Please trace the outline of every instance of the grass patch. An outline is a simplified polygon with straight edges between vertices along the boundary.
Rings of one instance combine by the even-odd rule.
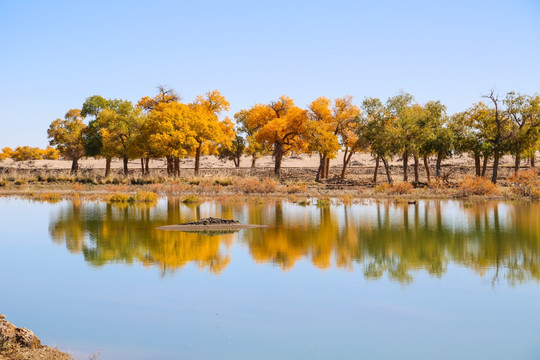
[[[153,192],[140,190],[133,194],[119,193],[113,194],[108,197],[107,202],[112,203],[149,203],[156,202],[158,198],[157,194]]]

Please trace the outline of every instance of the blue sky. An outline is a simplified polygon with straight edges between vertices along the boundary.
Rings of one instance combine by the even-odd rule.
[[[218,89],[231,103],[230,115],[255,103],[266,103],[286,94],[303,107],[322,94],[330,98],[351,94],[359,105],[365,96],[387,98],[402,89],[413,94],[419,102],[440,100],[447,105],[449,113],[463,110],[493,88],[502,94],[511,90],[532,94],[540,91],[540,0],[499,1],[495,0],[443,1],[412,0],[348,1],[170,1],[34,1],[0,0],[0,147],[22,145],[47,146],[46,131],[51,121],[63,116],[69,108],[80,108],[86,97],[96,94],[135,101],[146,95],[153,95],[157,84],[165,84],[175,88],[187,102],[209,90]]]

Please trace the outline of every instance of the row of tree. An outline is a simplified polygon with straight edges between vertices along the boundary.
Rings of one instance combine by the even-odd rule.
[[[419,168],[422,161],[429,182],[431,177],[429,159],[435,157],[436,176],[440,176],[441,163],[453,154],[467,153],[474,159],[476,176],[485,176],[488,161],[493,160],[492,182],[497,182],[499,164],[502,154],[513,154],[517,171],[523,158],[530,158],[534,167],[534,153],[538,149],[540,136],[540,96],[523,95],[510,92],[502,99],[493,92],[485,96],[486,102],[478,102],[465,111],[448,117],[445,105],[436,100],[419,105],[412,95],[402,92],[384,102],[376,98],[365,98],[360,106],[354,105],[351,95],[331,100],[324,97],[317,98],[305,109],[296,106],[293,100],[285,96],[267,104],[257,104],[234,115],[234,123],[230,118],[219,119],[221,112],[229,110],[229,102],[216,90],[197,97],[192,103],[184,103],[174,90],[159,86],[157,96],[143,98],[135,105],[126,100],[106,99],[98,95],[87,98],[81,109],[69,110],[64,118],[53,121],[48,130],[50,141],[64,156],[73,160],[72,172],[77,173],[79,159],[84,156],[103,157],[106,161],[106,177],[109,173],[112,158],[121,158],[124,162],[124,173],[128,174],[128,160],[140,158],[143,174],[149,173],[149,159],[166,158],[168,174],[176,176],[180,175],[180,158],[195,157],[195,175],[199,172],[200,156],[204,154],[216,154],[223,158],[232,160],[238,168],[243,155],[251,156],[251,166],[255,167],[257,158],[270,153],[275,161],[274,174],[280,176],[283,157],[295,153],[317,154],[320,160],[316,180],[328,178],[330,160],[343,156],[341,178],[345,177],[352,155],[358,152],[370,152],[375,160],[374,182],[376,181],[380,162],[384,166],[387,179],[392,182],[389,160],[399,156],[403,164],[403,180],[408,181],[409,160],[413,161],[414,181],[419,182]]]
[[[42,160],[55,160],[59,159],[60,155],[59,151],[51,147],[49,147],[42,149],[38,147],[23,146],[19,146],[14,149],[8,147],[4,147],[0,153],[0,161],[7,159],[11,159],[15,161]]]

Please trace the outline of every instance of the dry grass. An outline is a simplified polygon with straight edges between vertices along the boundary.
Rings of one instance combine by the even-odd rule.
[[[540,181],[536,172],[532,170],[518,171],[510,180],[513,186],[512,191],[517,194],[522,196],[529,197],[537,199],[540,198]]]
[[[476,195],[483,196],[497,196],[501,194],[501,192],[497,185],[492,182],[488,179],[484,177],[476,176],[469,176],[464,177],[458,186],[458,195],[464,197]]]
[[[412,193],[413,185],[408,182],[402,181],[404,182],[394,183],[392,184],[386,183],[378,185],[375,188],[375,192],[386,193],[384,194],[393,195],[401,195],[408,194]]]
[[[110,203],[149,203],[156,202],[158,198],[158,194],[147,191],[139,190],[133,194],[119,193],[113,194],[108,197],[107,200]]]
[[[239,193],[250,194],[266,194],[275,192],[279,184],[279,182],[274,179],[270,178],[262,178],[262,179],[250,177],[251,178],[239,178],[234,182],[233,187],[235,191]]]

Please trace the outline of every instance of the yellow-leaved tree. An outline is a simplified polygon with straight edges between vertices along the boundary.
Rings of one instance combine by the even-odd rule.
[[[318,153],[320,162],[316,177],[316,181],[328,177],[328,171],[327,164],[329,159],[335,158],[340,146],[336,132],[336,126],[331,108],[331,100],[325,97],[319,97],[310,104],[308,113],[310,120],[307,127],[306,138],[308,145],[308,150]]]
[[[301,152],[305,150],[307,146],[305,139],[309,119],[307,115],[307,111],[295,106],[293,100],[286,96],[281,96],[278,101],[265,105],[257,104],[248,111],[247,116],[247,124],[249,128],[256,129],[254,136],[256,141],[267,148],[272,150],[275,159],[274,174],[278,177],[281,173],[281,165],[283,156],[293,152]]]
[[[248,121],[253,114],[251,113],[256,110],[256,106],[251,109],[249,110],[242,110],[234,115],[235,120],[238,126],[238,132],[245,134],[245,139],[247,143],[247,147],[243,151],[246,155],[251,156],[251,167],[254,168],[256,167],[256,161],[265,154],[268,152],[265,146],[256,140],[255,135],[258,129],[258,123]]]
[[[365,142],[357,136],[360,122],[360,108],[356,106],[352,103],[352,97],[347,95],[332,101],[325,97],[320,97],[313,101],[309,106],[310,128],[308,132],[309,141],[311,150],[319,153],[320,159],[320,163],[316,180],[328,178],[329,166],[330,159],[335,158],[339,150],[343,148],[343,165],[341,173],[342,180],[344,179],[346,170],[353,154],[361,148],[366,148]]]
[[[124,175],[128,175],[128,160],[140,157],[142,152],[139,148],[140,143],[139,140],[143,124],[145,121],[145,115],[140,107],[135,107],[128,101],[121,100],[116,108],[107,108],[101,111],[97,118],[97,122],[101,130],[102,146],[102,151],[110,156],[121,158],[123,162]]]
[[[71,174],[77,174],[78,170],[78,161],[85,153],[83,134],[87,128],[83,121],[85,119],[81,115],[81,110],[77,109],[71,109],[66,114],[63,120],[59,118],[52,122],[48,130],[48,135],[50,145],[55,146],[64,157],[72,160]]]
[[[201,154],[205,154],[216,153],[217,146],[221,145],[226,147],[230,145],[236,134],[234,130],[234,124],[227,118],[220,121],[218,115],[223,111],[228,111],[230,106],[229,102],[225,98],[217,89],[213,91],[208,92],[203,96],[199,95],[194,102],[189,105],[192,110],[197,113],[197,117],[192,117],[193,120],[189,125],[194,134],[197,145],[195,149],[195,159],[194,172],[197,176],[199,172]]]
[[[157,157],[167,157],[167,170],[169,175],[180,176],[180,159],[185,157],[194,152],[198,145],[196,138],[196,133],[191,127],[192,124],[204,121],[201,117],[200,113],[195,111],[187,105],[179,102],[158,103],[149,114],[142,131],[148,142],[148,146],[153,154]]]

